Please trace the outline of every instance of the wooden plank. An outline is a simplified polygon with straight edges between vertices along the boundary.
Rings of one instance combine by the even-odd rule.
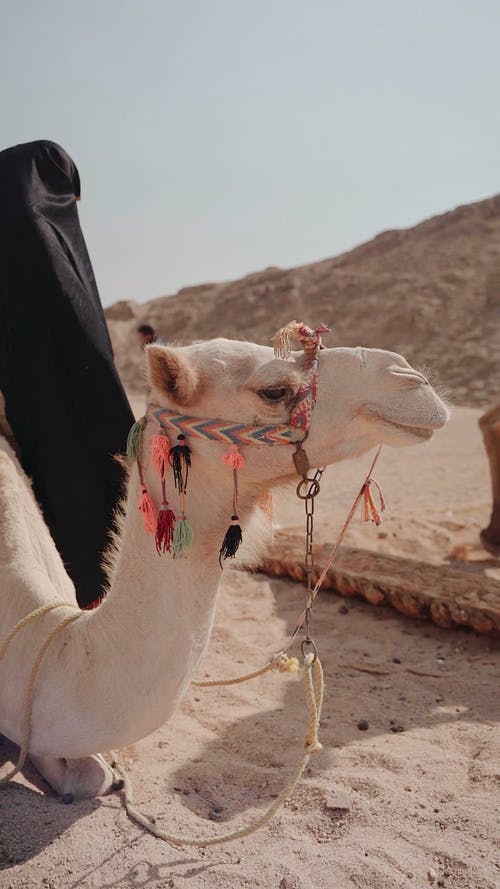
[[[329,569],[323,587],[345,597],[359,597],[374,605],[388,605],[407,616],[422,620],[430,620],[442,628],[469,627],[480,633],[492,634],[500,633],[500,582],[471,564],[434,565],[400,556],[395,557],[348,546],[343,546],[333,566]],[[268,556],[262,560],[259,570],[272,576],[287,577],[299,581],[305,581],[303,562],[304,541],[297,533],[281,531],[276,535]],[[330,553],[331,544],[320,544],[315,553],[316,565],[313,580],[317,580]]]

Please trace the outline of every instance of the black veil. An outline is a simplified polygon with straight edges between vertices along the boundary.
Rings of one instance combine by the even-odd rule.
[[[76,201],[80,194],[80,181],[76,166],[64,150],[54,143],[44,140],[15,146],[0,153],[0,388],[5,400],[7,418],[16,439],[23,468],[32,479],[35,493],[58,549],[75,584],[80,605],[88,605],[98,597],[105,579],[100,560],[107,543],[113,513],[121,493],[122,471],[113,456],[125,450],[126,435],[134,419],[115,367],[111,344],[90,260],[80,226]]]

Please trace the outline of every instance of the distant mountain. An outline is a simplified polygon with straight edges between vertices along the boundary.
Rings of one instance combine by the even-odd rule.
[[[432,382],[446,386],[455,404],[486,405],[500,401],[500,195],[433,217],[409,229],[385,231],[370,241],[338,257],[290,269],[272,267],[234,281],[183,288],[176,295],[158,298],[143,304],[118,302],[106,310],[118,367],[127,388],[134,391],[143,389],[143,358],[135,333],[138,323],[151,323],[164,340],[181,343],[218,336],[253,340],[267,344],[275,330],[294,318],[315,326],[324,320],[333,330],[325,340],[326,345],[378,347],[400,352],[413,364],[431,369]]]

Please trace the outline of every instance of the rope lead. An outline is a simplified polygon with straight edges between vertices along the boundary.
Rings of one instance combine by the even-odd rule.
[[[290,797],[301,778],[312,754],[321,750],[322,746],[318,739],[318,734],[323,698],[324,683],[322,666],[318,657],[312,652],[304,657],[306,699],[309,717],[309,722],[304,742],[303,753],[289,781],[268,809],[247,826],[217,837],[182,837],[169,833],[139,811],[134,804],[132,789],[129,777],[123,765],[114,757],[113,767],[123,780],[123,797],[125,808],[129,817],[156,837],[175,846],[190,846],[203,847],[220,844],[245,837],[268,824],[281,805]],[[235,680],[239,682],[272,669],[272,665],[267,665],[267,669],[262,668],[254,674]],[[230,684],[219,681],[211,684]],[[205,685],[205,683],[193,683],[197,685]]]

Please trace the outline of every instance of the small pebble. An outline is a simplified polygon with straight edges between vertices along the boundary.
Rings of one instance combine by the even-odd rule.
[[[72,793],[65,793],[62,797],[62,802],[65,804],[72,804],[74,800],[74,797]]]
[[[344,604],[341,604],[338,609],[338,613],[342,614],[344,615],[349,613],[349,611],[348,607]]]
[[[218,808],[217,809],[213,809],[208,812],[208,819],[212,821],[220,821],[221,819],[222,810]]]
[[[368,721],[363,719],[363,720],[358,721],[357,726],[357,728],[361,731],[365,731],[369,729],[369,723]]]
[[[351,800],[345,793],[337,792],[327,796],[325,802],[325,807],[328,812],[346,812],[351,810],[352,806]]]
[[[397,657],[394,657],[392,660],[392,662],[397,664],[401,664],[401,659]]]
[[[397,733],[404,732],[405,730],[404,726],[398,723],[392,723],[390,727],[390,731],[393,733]]]
[[[434,883],[437,879],[438,875],[436,871],[432,868],[429,868],[427,873],[428,879],[430,883]]]

